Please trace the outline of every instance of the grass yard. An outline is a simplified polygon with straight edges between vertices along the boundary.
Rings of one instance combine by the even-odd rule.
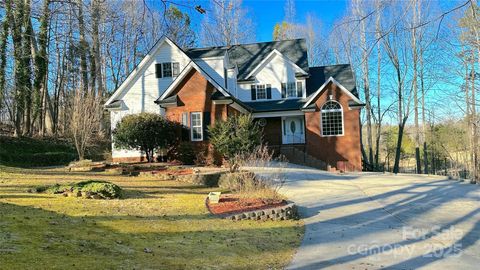
[[[206,269],[281,269],[289,262],[303,235],[303,224],[299,221],[272,221],[262,222],[248,221],[236,222],[218,219],[210,215],[204,205],[206,194],[215,189],[171,181],[160,181],[149,178],[116,176],[100,173],[68,173],[58,169],[22,169],[0,166],[0,269]],[[47,194],[27,193],[28,189],[39,185],[74,182],[93,179],[110,181],[122,187],[125,192],[124,198],[119,200],[92,200]]]

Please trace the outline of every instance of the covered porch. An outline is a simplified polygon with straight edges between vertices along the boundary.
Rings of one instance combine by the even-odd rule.
[[[284,145],[305,145],[305,118],[303,113],[296,113],[298,114],[286,115],[280,115],[272,116],[264,115],[259,117],[254,115],[255,119],[262,128],[264,140],[269,146],[274,147],[278,147]]]

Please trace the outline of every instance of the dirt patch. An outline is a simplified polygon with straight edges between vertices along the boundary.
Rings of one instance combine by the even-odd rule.
[[[213,204],[207,201],[207,206],[211,213],[218,215],[231,214],[242,213],[248,211],[252,211],[265,209],[287,205],[287,202],[284,200],[275,200],[269,199],[269,200],[258,198],[243,198],[236,195],[232,195],[222,195],[219,201],[219,203]]]

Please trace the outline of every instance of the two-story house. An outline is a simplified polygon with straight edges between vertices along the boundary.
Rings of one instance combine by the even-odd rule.
[[[144,112],[158,113],[189,128],[191,142],[204,145],[208,143],[207,126],[235,114],[251,114],[263,128],[264,138],[268,145],[280,150],[289,148],[304,153],[303,159],[318,159],[338,169],[347,170],[361,170],[360,127],[360,109],[364,105],[358,98],[354,76],[350,65],[340,65],[309,67],[305,40],[301,39],[183,50],[165,36],[152,49],[108,100],[105,106],[110,112],[112,130],[124,115]],[[143,160],[140,152],[113,148],[112,159],[117,162]]]

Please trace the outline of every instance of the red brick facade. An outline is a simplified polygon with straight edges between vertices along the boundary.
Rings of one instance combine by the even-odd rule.
[[[337,169],[349,171],[355,170],[362,171],[360,136],[360,109],[349,109],[348,101],[352,98],[332,83],[329,83],[323,93],[319,96],[315,102],[316,108],[314,112],[305,112],[307,153],[326,162]],[[321,134],[321,114],[320,110],[322,106],[329,98],[329,96],[340,103],[343,109],[344,135],[342,136],[323,137]]]
[[[215,120],[222,119],[226,119],[228,110],[227,105],[222,104],[218,105],[213,104],[211,100],[211,95],[215,90],[214,86],[207,81],[198,71],[192,69],[189,73],[177,87],[171,95],[177,95],[179,104],[178,107],[172,107],[166,108],[166,117],[172,121],[181,122],[182,113],[187,112],[187,113],[196,112],[210,112],[211,125],[215,123]],[[190,122],[190,116],[188,120]]]
[[[319,160],[323,161],[335,169],[347,171],[362,171],[360,136],[360,127],[359,125],[360,109],[349,109],[348,101],[352,98],[331,82],[315,101],[315,112],[305,112],[305,145],[296,145],[296,148]],[[342,136],[323,137],[321,133],[321,107],[328,99],[331,94],[333,100],[338,101],[341,105],[343,109],[344,133]],[[282,122],[281,117],[266,118],[266,124],[264,128],[264,140],[275,149],[280,149],[282,142]]]

